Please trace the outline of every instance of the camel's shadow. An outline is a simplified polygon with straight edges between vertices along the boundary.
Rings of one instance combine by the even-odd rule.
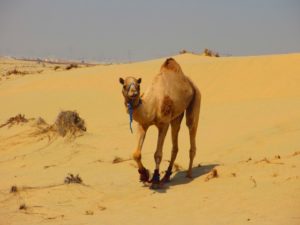
[[[164,193],[171,187],[174,186],[187,184],[191,182],[201,176],[207,174],[214,168],[219,165],[217,164],[207,164],[209,165],[205,165],[198,167],[194,167],[192,171],[193,171],[193,178],[190,178],[186,177],[186,171],[181,171],[177,172],[173,177],[172,175],[170,182],[166,183],[164,183],[162,188],[154,190],[155,192]]]

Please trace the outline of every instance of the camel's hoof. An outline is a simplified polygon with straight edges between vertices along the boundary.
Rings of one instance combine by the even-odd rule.
[[[149,181],[152,183],[159,183],[160,181],[160,175],[158,169],[155,169],[154,172],[152,179]]]
[[[149,171],[147,169],[143,168],[141,169],[138,170],[138,171],[140,175],[140,181],[143,182],[149,182],[149,176],[150,178]]]
[[[172,174],[172,172],[167,170],[164,176],[161,181],[162,183],[166,183],[170,182],[170,177]]]

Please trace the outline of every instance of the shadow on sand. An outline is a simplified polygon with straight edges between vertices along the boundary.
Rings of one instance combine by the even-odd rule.
[[[171,177],[171,181],[168,183],[163,184],[163,186],[159,189],[152,190],[155,192],[162,193],[166,193],[167,189],[168,189],[173,186],[188,184],[189,183],[201,176],[207,174],[219,164],[207,164],[209,165],[205,165],[198,167],[194,167],[193,170],[193,178],[187,178],[186,175],[186,171],[181,171],[177,172],[174,176]]]

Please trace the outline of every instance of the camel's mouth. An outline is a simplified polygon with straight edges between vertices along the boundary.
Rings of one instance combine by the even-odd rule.
[[[134,94],[129,96],[128,94],[128,98],[132,100],[136,99],[139,95],[140,94]]]

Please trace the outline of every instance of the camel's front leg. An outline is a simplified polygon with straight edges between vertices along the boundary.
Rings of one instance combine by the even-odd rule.
[[[162,158],[162,153],[164,141],[168,130],[169,124],[165,124],[157,128],[159,129],[158,139],[156,151],[154,155],[155,162],[156,164],[156,168],[154,171],[153,177],[151,181],[152,183],[151,188],[155,189],[159,188],[160,179],[159,168]]]
[[[140,181],[144,182],[148,182],[149,180],[149,172],[143,165],[141,161],[141,152],[144,141],[148,127],[143,126],[139,124],[138,125],[138,145],[136,150],[133,154],[133,157],[134,159],[137,163],[138,167],[138,171],[140,175]]]

